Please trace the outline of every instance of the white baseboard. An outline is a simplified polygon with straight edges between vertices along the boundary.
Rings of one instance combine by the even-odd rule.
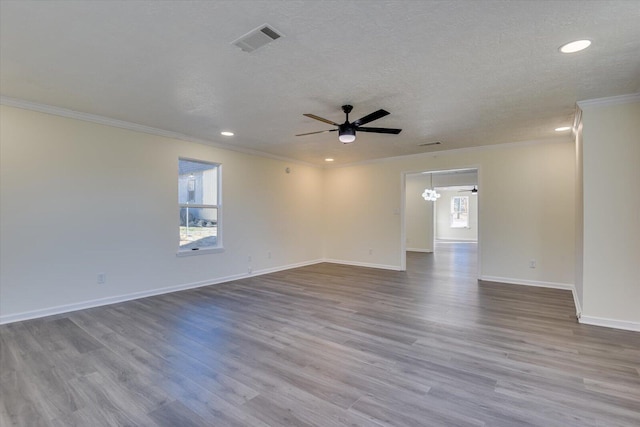
[[[259,270],[252,273],[239,274],[208,280],[127,294],[97,299],[8,315],[0,316],[0,325],[14,322],[27,320],[65,313],[153,296],[218,284],[231,281],[312,265],[325,262],[346,265],[400,271],[400,267],[388,265],[329,259],[319,259]],[[574,285],[561,283],[524,280],[492,276],[481,276],[479,280],[505,283],[510,284],[532,286],[567,290],[571,290],[576,308],[576,314],[580,323],[585,324],[634,331],[640,331],[640,323],[580,315],[582,311],[579,303]]]
[[[572,290],[572,295],[574,300],[574,304],[576,309],[576,317],[579,321],[582,315],[582,310],[580,302],[577,293],[577,289],[576,291],[575,286]]]
[[[324,262],[337,264],[355,266],[373,268],[389,270],[397,271],[401,271],[400,266],[387,265],[379,264],[368,263],[353,261],[349,261],[333,259],[325,259]]]
[[[624,330],[640,332],[640,322],[625,321],[621,320],[596,317],[592,316],[585,316],[582,312],[582,308],[578,298],[575,286],[571,284],[551,282],[536,281],[490,276],[482,276],[478,279],[485,281],[499,282],[503,283],[519,285],[533,286],[567,290],[571,290],[576,310],[576,317],[581,324],[605,327]]]
[[[235,280],[262,275],[274,272],[311,265],[323,262],[323,260],[315,260],[298,263],[266,269],[256,271],[250,274],[247,273],[227,276],[208,280],[144,291],[74,303],[19,313],[6,315],[0,315],[0,325],[4,324],[33,319],[107,305],[143,298],[180,291],[218,284]]]
[[[257,276],[276,272],[313,265],[325,262],[325,259],[318,259],[314,260],[280,266],[271,268],[268,268],[254,271],[253,273],[247,276]]]
[[[574,285],[565,283],[553,282],[537,281],[521,279],[500,277],[494,276],[486,276],[484,275],[479,277],[479,280],[486,281],[496,282],[519,285],[520,285],[549,288],[568,290],[574,291],[575,289]]]
[[[429,253],[433,253],[433,249],[415,248],[407,248],[404,250],[411,252]]]
[[[480,276],[478,280],[496,282],[519,285],[567,290],[571,291],[576,311],[576,318],[580,319],[582,311],[575,287],[573,284],[554,282],[537,281],[491,276]]]
[[[582,324],[612,328],[631,331],[640,332],[640,322],[624,321],[612,319],[596,317],[592,316],[586,316],[582,315],[579,319],[579,322]]]

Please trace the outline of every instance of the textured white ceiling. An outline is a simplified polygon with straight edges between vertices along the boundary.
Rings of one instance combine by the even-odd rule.
[[[134,1],[37,1],[0,1],[0,87],[2,95],[136,123],[207,140],[319,164],[329,155],[339,164],[370,159],[457,148],[555,137],[554,127],[571,124],[575,101],[638,92],[640,88],[640,1]],[[368,125],[404,129],[398,136],[359,133],[355,144],[341,145],[335,132],[295,138],[295,134],[332,128],[302,115],[309,112],[342,123],[341,104],[353,104],[352,120],[384,107],[392,114]],[[286,36],[252,53],[246,53],[229,43],[266,22]],[[572,55],[559,55],[558,46],[581,37],[593,40],[591,49]],[[237,134],[229,140],[218,133],[226,128]],[[419,143],[442,141],[439,146],[419,147]]]

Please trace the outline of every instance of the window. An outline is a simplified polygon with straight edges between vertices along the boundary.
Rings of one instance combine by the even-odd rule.
[[[193,160],[179,159],[178,188],[179,220],[179,252],[185,252],[221,248],[220,221],[221,202],[220,197],[220,165]]]
[[[450,228],[469,228],[469,196],[456,196],[452,197],[451,204],[451,217]]]

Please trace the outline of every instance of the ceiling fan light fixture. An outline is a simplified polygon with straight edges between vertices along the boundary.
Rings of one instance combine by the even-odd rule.
[[[354,129],[350,126],[340,126],[339,133],[339,141],[345,144],[351,143],[355,141],[356,140],[355,129]]]

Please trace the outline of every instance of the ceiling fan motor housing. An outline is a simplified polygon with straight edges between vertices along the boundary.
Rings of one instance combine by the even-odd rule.
[[[356,135],[355,129],[350,123],[346,122],[340,125],[338,132],[339,136],[339,140],[344,144],[352,143],[356,138],[355,133]]]

